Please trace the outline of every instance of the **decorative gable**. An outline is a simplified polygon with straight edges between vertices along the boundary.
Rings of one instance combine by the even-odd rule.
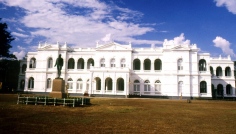
[[[190,50],[189,46],[185,45],[178,45],[176,46],[175,46],[171,49],[174,50]]]
[[[98,45],[96,49],[98,51],[110,51],[108,50],[115,51],[124,51],[131,50],[131,46],[129,45],[121,45],[117,43],[113,42],[105,45],[99,45],[101,46]]]

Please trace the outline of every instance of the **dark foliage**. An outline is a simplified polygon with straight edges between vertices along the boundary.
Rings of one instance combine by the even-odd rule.
[[[14,39],[11,35],[7,30],[8,27],[6,23],[1,23],[0,21],[0,57],[15,58],[16,60],[16,57],[14,55],[10,54],[9,55],[9,50],[12,46],[10,45],[11,41],[15,40]],[[1,17],[0,20],[1,22]]]
[[[1,88],[0,87],[0,92],[12,92],[13,89],[15,91],[17,89],[18,81],[18,77],[20,69],[19,61],[17,60],[1,60],[0,63],[0,82],[4,83],[3,84]]]
[[[6,23],[1,23],[0,21],[0,92],[12,92],[13,88],[14,90],[17,88],[19,69],[20,69],[19,65],[19,61],[15,60],[17,59],[15,55],[9,53],[9,49],[13,47],[9,44],[15,39],[11,36],[10,32],[7,31],[8,27]],[[0,20],[1,22],[1,17]]]

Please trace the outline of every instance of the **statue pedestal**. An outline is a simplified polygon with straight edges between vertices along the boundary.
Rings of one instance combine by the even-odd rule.
[[[57,78],[53,80],[52,92],[49,94],[49,97],[58,98],[66,98],[65,87],[65,81],[61,78]]]

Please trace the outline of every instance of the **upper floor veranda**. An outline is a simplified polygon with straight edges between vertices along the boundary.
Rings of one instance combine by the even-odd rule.
[[[198,53],[198,49],[196,45],[188,46],[177,45],[171,48],[169,46],[154,48],[132,48],[131,44],[125,45],[121,45],[116,43],[112,43],[105,45],[99,45],[97,44],[96,48],[72,48],[68,47],[66,43],[62,45],[56,44],[57,45],[43,44],[39,44],[37,52],[29,52],[25,63],[21,65],[22,75],[25,71],[30,72],[40,71],[51,72],[55,72],[57,67],[54,67],[55,61],[59,54],[61,54],[64,61],[64,65],[61,71],[66,71],[67,73],[74,72],[106,71],[117,72],[117,71],[124,72],[145,73],[174,73],[193,74],[193,73],[202,75],[207,74],[214,76],[225,77],[230,77],[233,75],[234,67],[232,62],[230,56],[226,57],[221,57],[216,58],[210,57],[210,53]]]

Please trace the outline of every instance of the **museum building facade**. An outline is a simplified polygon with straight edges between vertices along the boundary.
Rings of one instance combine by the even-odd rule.
[[[93,48],[72,48],[67,46],[67,44],[39,44],[36,52],[28,52],[27,57],[20,61],[20,69],[18,89],[19,91],[48,93],[52,91],[52,82],[57,76],[57,68],[54,66],[59,53],[64,60],[64,64],[61,71],[61,78],[64,79],[67,86],[68,93],[80,95],[88,94],[90,96],[123,96],[127,97],[131,95],[145,96],[148,97],[187,97],[235,97],[234,64],[230,57],[211,57],[209,53],[200,53],[197,45],[177,44],[170,45],[164,43],[162,47],[140,48],[132,48],[132,44],[122,45],[115,42],[111,42],[103,45],[98,44]]]

